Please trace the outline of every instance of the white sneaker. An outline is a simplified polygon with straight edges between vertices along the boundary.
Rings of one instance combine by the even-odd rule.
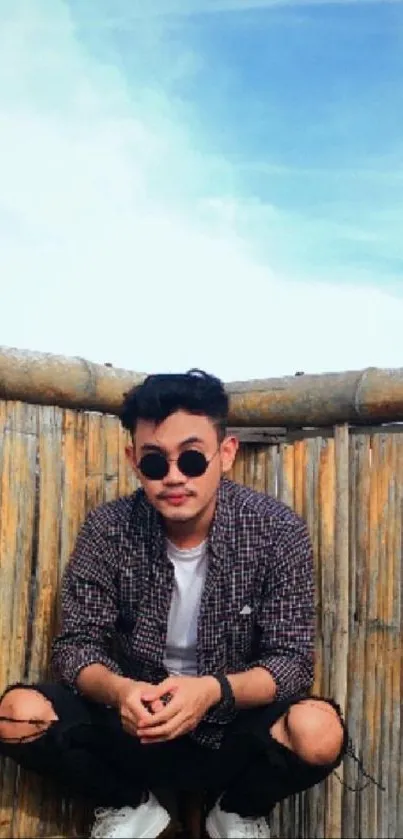
[[[136,808],[126,807],[119,809],[99,809],[95,811],[95,821],[91,834],[91,839],[134,839],[155,839],[167,828],[171,821],[169,813],[160,805],[155,796],[150,793],[147,801]]]
[[[218,801],[208,815],[206,821],[206,829],[208,836],[212,839],[270,839],[270,831],[265,817],[251,818],[246,818],[234,813],[226,812],[222,810]]]

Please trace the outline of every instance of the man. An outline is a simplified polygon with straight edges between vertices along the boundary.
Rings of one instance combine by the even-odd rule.
[[[221,381],[196,369],[184,375],[152,375],[125,397],[121,418],[133,441],[126,453],[143,487],[131,497],[118,499],[89,513],[62,581],[62,626],[53,646],[54,684],[10,686],[0,702],[0,751],[32,770],[55,777],[68,789],[86,795],[104,808],[97,812],[92,837],[157,837],[169,827],[170,816],[155,794],[159,788],[200,789],[207,793],[206,831],[210,837],[269,837],[266,817],[277,802],[324,779],[338,765],[346,748],[346,733],[337,706],[330,700],[307,697],[313,679],[314,603],[312,550],[306,526],[294,512],[277,500],[224,479],[237,453],[237,440],[226,433],[228,400]]]

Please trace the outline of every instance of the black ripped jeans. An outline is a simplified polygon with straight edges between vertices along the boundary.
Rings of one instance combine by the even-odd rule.
[[[124,732],[118,715],[113,709],[90,702],[61,684],[46,684],[31,685],[50,701],[58,718],[43,735],[32,741],[22,742],[0,740],[0,753],[9,757],[25,768],[44,776],[50,775],[60,783],[66,792],[85,796],[97,806],[114,807],[137,806],[145,790],[164,787],[180,790],[205,789],[212,801],[223,793],[221,808],[245,816],[268,815],[275,805],[288,796],[309,788],[326,778],[340,763],[347,747],[347,733],[343,720],[344,742],[337,760],[333,764],[315,765],[307,763],[273,738],[270,733],[271,726],[295,703],[306,697],[274,702],[262,708],[240,711],[234,722],[228,724],[223,742],[219,750],[202,747],[191,737],[185,736],[161,744],[143,745],[134,737]],[[331,700],[325,700],[334,707],[340,713],[338,706]]]

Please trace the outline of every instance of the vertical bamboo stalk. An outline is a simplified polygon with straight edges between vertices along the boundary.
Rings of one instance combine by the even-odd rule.
[[[0,508],[1,512],[0,521],[0,573],[1,577],[0,596],[0,648],[2,652],[0,659],[0,694],[9,682],[9,636],[11,624],[12,591],[14,571],[13,566],[13,544],[9,540],[9,527],[6,523],[6,510],[9,504],[9,487],[12,447],[10,423],[13,403],[0,402]],[[16,767],[8,760],[0,757],[0,839],[7,839],[12,833],[12,827],[14,816],[13,802],[16,779]],[[3,547],[6,542],[10,553],[3,553]],[[13,539],[17,538],[15,525]]]
[[[320,458],[319,489],[319,556],[322,614],[322,643],[323,647],[322,658],[323,662],[322,685],[322,691],[324,695],[330,695],[331,685],[331,643],[334,629],[335,617],[334,585],[335,523],[335,446],[334,439],[322,439]]]
[[[61,451],[61,434],[62,412],[59,408],[45,407],[40,410],[38,418],[38,472],[39,484],[36,510],[37,516],[37,542],[31,596],[29,647],[27,651],[27,682],[33,683],[47,678],[51,640],[55,631],[55,606],[58,595],[58,565],[60,542],[60,510],[62,460]],[[49,780],[34,777],[29,773],[21,773],[17,799],[15,805],[19,815],[19,821],[15,828],[21,837],[42,837],[43,823],[57,832],[60,809],[60,796],[50,795]]]
[[[255,446],[244,447],[243,455],[244,453],[244,461],[243,480],[244,484],[248,487],[257,489],[256,484],[257,479],[256,468],[256,453]]]
[[[395,584],[393,594],[394,613],[396,617],[396,639],[394,647],[393,666],[393,708],[391,724],[392,728],[391,781],[391,794],[390,807],[396,815],[396,828],[395,833],[390,832],[390,836],[398,838],[403,835],[403,665],[402,658],[403,636],[403,604],[402,599],[403,579],[403,434],[399,433],[396,444],[397,448],[396,471],[396,506],[394,564],[394,574]]]
[[[294,501],[293,505],[296,512],[303,517],[304,515],[306,504],[306,491],[305,480],[306,468],[307,444],[305,440],[299,440],[294,443]]]
[[[295,452],[293,443],[280,443],[279,452],[278,495],[279,499],[293,508],[294,504],[295,462]],[[275,816],[280,830],[280,835],[293,835],[296,828],[296,812],[297,802],[294,796],[281,804]]]
[[[385,538],[384,604],[383,620],[386,652],[385,657],[385,699],[384,706],[381,710],[382,738],[382,752],[379,770],[381,778],[386,789],[385,793],[378,789],[379,809],[381,816],[382,831],[388,836],[396,835],[397,823],[397,811],[391,804],[395,796],[396,782],[398,775],[398,754],[394,737],[394,721],[396,705],[396,687],[394,683],[394,677],[396,661],[401,659],[400,626],[399,613],[396,609],[396,601],[395,592],[400,581],[396,560],[397,542],[396,544],[397,519],[401,517],[397,501],[398,459],[397,434],[385,434],[385,449],[387,482],[386,487]]]
[[[119,439],[118,420],[112,416],[105,416],[103,420],[104,440],[104,495],[103,500],[106,502],[111,501],[117,497],[118,493],[119,446]]]
[[[350,496],[349,500],[350,516],[349,524],[350,560],[349,589],[350,595],[348,681],[348,699],[346,716],[350,735],[356,748],[361,749],[361,727],[363,703],[364,655],[365,643],[365,621],[363,617],[365,613],[366,593],[367,532],[369,485],[370,441],[369,435],[353,433],[350,439]],[[343,798],[343,836],[359,836],[359,800],[356,793],[345,787]],[[358,782],[355,764],[350,760],[346,760],[344,766],[344,782],[354,790]]]
[[[279,451],[279,465],[278,488],[278,497],[285,503],[294,508],[294,445],[287,443],[281,443]]]
[[[58,570],[59,581],[72,552],[75,544],[78,532],[85,518],[86,508],[86,417],[84,413],[65,410],[63,414],[62,431],[62,476],[61,499],[60,550]],[[78,804],[67,801],[60,801],[60,807],[58,817],[58,833],[62,836],[77,836],[77,826],[85,822],[85,814]],[[57,597],[56,611],[58,620],[60,605],[60,601]]]
[[[139,485],[139,483],[131,466],[126,455],[126,447],[133,445],[130,436],[122,427],[119,422],[118,431],[118,492],[119,496],[123,496],[131,494]]]
[[[307,444],[305,440],[299,440],[294,443],[294,478],[293,482],[294,488],[294,510],[303,518],[307,504],[306,491]],[[291,802],[289,802],[289,806],[293,810],[288,814],[292,818],[293,828],[297,836],[304,837],[304,796],[300,795]]]
[[[310,532],[313,548],[315,565],[316,617],[316,645],[315,668],[315,681],[312,693],[321,695],[321,676],[323,669],[323,648],[319,640],[322,635],[322,609],[319,558],[319,462],[321,446],[321,437],[316,437],[306,440],[305,475],[305,496],[304,515]],[[319,839],[325,835],[325,790],[324,785],[318,785],[302,796],[303,802],[303,812],[301,818],[302,835],[308,839]]]
[[[30,599],[32,583],[33,556],[35,549],[35,526],[37,427],[37,412],[35,407],[14,403],[8,413],[3,445],[2,496],[6,501],[2,509],[0,537],[0,551],[2,576],[0,614],[2,660],[5,666],[2,675],[2,687],[11,682],[25,679],[29,650]],[[24,815],[18,807],[20,785],[17,783],[11,820],[10,801],[4,803],[9,815],[6,819],[6,827],[13,836],[20,836],[20,822]],[[7,784],[2,792],[12,794],[14,768],[7,791]]]
[[[245,474],[245,468],[246,462],[248,455],[248,448],[246,444],[242,444],[239,448],[236,458],[231,471],[230,476],[234,481],[240,484],[245,484],[246,477]]]
[[[278,483],[279,461],[279,450],[278,445],[269,445],[265,454],[263,448],[261,453],[262,461],[265,457],[266,465],[266,478],[265,491],[274,497],[278,496]]]
[[[334,587],[333,596],[336,606],[333,632],[331,642],[330,694],[338,703],[345,715],[347,700],[349,618],[349,441],[348,427],[344,425],[335,427],[335,499],[334,542]],[[342,803],[343,787],[333,774],[328,780],[327,836],[331,839],[340,839],[342,835]],[[343,780],[343,766],[340,766],[338,775]]]
[[[378,583],[376,595],[377,603],[377,619],[378,652],[375,703],[375,727],[377,734],[376,740],[375,767],[376,777],[382,777],[386,789],[386,797],[389,797],[389,746],[388,725],[386,719],[390,722],[390,694],[388,673],[389,669],[389,646],[391,626],[389,621],[387,595],[388,585],[388,533],[390,469],[388,439],[389,435],[381,432],[377,435],[379,450],[379,467],[377,472],[378,488]],[[377,788],[372,791],[377,801],[377,830],[379,836],[387,835],[388,816],[383,803],[383,796]]]
[[[87,512],[101,504],[103,499],[104,469],[104,446],[103,423],[103,416],[96,414],[86,414],[85,434],[86,452],[86,508]]]
[[[362,741],[364,763],[372,775],[376,775],[379,756],[379,746],[377,726],[377,704],[379,656],[378,615],[379,557],[379,514],[378,497],[379,485],[377,472],[380,467],[379,452],[379,443],[377,435],[371,435],[371,456],[369,510],[368,554],[366,631],[365,648],[364,681],[364,707]],[[377,797],[369,786],[364,789],[361,798],[362,832],[363,839],[369,839],[377,829],[378,821]]]
[[[335,442],[333,438],[322,439],[320,458],[319,489],[319,554],[322,614],[322,637],[317,642],[322,644],[322,652],[321,659],[323,663],[322,682],[322,695],[331,696],[332,644],[332,640],[335,624],[334,580],[335,556],[336,497],[335,454]],[[333,810],[330,798],[330,782],[326,782],[325,791],[325,828],[324,839],[332,839],[332,822],[328,820],[333,817]]]
[[[38,681],[48,675],[50,641],[55,629],[55,601],[58,595],[58,567],[60,548],[62,462],[62,409],[44,406],[39,413],[38,434],[38,463],[39,493],[37,511],[37,530],[38,538],[35,577],[35,586],[31,612],[33,628],[28,674],[28,681]]]
[[[73,550],[77,534],[85,516],[86,481],[85,477],[86,471],[85,415],[67,410],[64,412],[62,434],[62,450],[63,458],[61,500],[62,515],[61,520],[61,538],[59,579]]]

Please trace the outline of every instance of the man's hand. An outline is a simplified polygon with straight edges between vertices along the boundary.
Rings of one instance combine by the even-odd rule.
[[[155,719],[155,714],[163,710],[164,705],[159,696],[153,701],[147,701],[144,696],[154,690],[154,686],[148,683],[144,682],[125,679],[123,685],[119,689],[117,696],[116,706],[119,713],[124,730],[128,733],[135,736],[139,736],[139,727],[146,724],[151,720]]]
[[[164,696],[169,695],[169,701],[162,709],[158,710],[146,717],[142,716],[137,727],[137,735],[143,743],[156,743],[170,740],[194,730],[209,708],[220,700],[221,690],[219,683],[213,676],[173,676],[166,679],[158,685],[143,692],[142,698],[153,709],[156,703],[161,701]]]

